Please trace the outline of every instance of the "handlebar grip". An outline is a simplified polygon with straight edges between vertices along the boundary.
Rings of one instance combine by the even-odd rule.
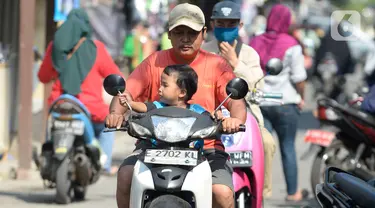
[[[129,129],[126,127],[120,127],[119,129],[115,128],[106,128],[102,131],[104,132],[108,132],[121,131],[126,131]]]
[[[245,132],[246,130],[246,126],[243,124],[242,123],[239,127],[239,131],[241,132]]]
[[[146,116],[148,114],[144,113],[134,113],[133,112],[132,117],[136,119],[140,119]]]
[[[283,94],[281,93],[264,93],[263,96],[263,98],[267,98],[278,99],[282,99],[283,98]]]

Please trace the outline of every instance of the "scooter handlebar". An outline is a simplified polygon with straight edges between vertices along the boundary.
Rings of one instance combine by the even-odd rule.
[[[246,126],[243,124],[242,123],[239,127],[239,131],[241,132],[245,132],[246,130]]]

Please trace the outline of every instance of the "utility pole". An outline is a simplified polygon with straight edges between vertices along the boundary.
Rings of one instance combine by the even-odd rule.
[[[49,0],[46,3],[46,37],[45,41],[46,45],[45,46],[45,50],[48,46],[48,45],[53,39],[54,34],[56,30],[56,24],[53,18],[54,17],[54,13],[55,1]],[[43,112],[42,110],[43,116],[43,127],[40,129],[44,132],[48,131],[47,130],[48,110],[49,110],[48,105],[48,97],[49,97],[52,90],[52,86],[51,82],[49,83],[44,84],[44,95]],[[40,142],[42,143],[47,139],[44,137],[45,133],[43,133]]]
[[[32,84],[33,79],[32,72],[34,54],[33,53],[33,46],[35,31],[35,12],[36,0],[20,0],[20,17],[19,32],[20,30],[19,39],[19,71],[18,75],[19,85],[19,92],[18,114],[19,118],[18,133],[18,153],[19,165],[17,173],[17,178],[22,180],[29,178],[29,171],[31,167],[32,149]]]

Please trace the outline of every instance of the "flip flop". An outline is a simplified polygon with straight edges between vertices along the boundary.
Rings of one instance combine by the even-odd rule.
[[[305,189],[304,189],[301,191],[302,197],[300,200],[296,200],[290,199],[287,197],[285,197],[285,201],[287,202],[298,203],[304,200],[308,199],[309,192]]]
[[[103,170],[102,173],[103,175],[110,176],[116,176],[119,168],[118,166],[112,166],[110,170],[110,171]]]

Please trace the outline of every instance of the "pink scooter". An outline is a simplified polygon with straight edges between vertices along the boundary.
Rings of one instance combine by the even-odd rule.
[[[221,139],[227,152],[230,156],[230,161],[233,168],[233,180],[235,195],[236,208],[243,208],[247,207],[260,208],[262,207],[263,197],[264,173],[264,154],[262,136],[256,119],[249,110],[247,113],[246,130],[245,132],[240,132],[233,134],[222,134]],[[251,92],[250,101],[255,104],[266,101],[269,102],[276,102],[281,103],[282,94],[264,93],[255,87]],[[280,73],[282,69],[282,64],[280,60],[273,58],[266,65],[267,75],[276,75]],[[229,117],[229,111],[222,106],[223,117]]]

